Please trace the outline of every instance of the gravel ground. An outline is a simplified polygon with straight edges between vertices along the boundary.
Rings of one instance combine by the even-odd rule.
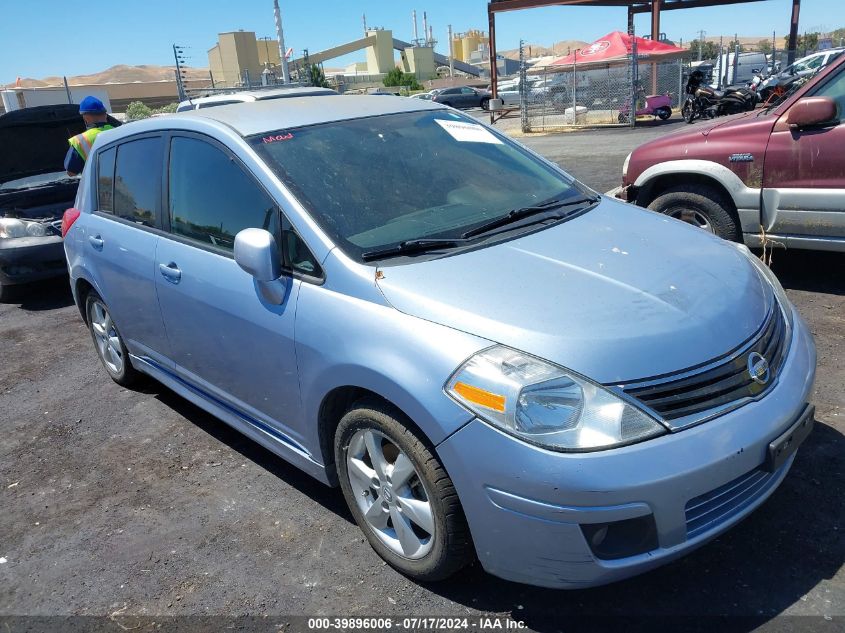
[[[674,629],[685,630],[695,622],[719,630],[841,630],[845,613],[845,552],[842,487],[845,449],[845,256],[795,251],[775,254],[775,268],[816,337],[820,361],[815,398],[818,425],[799,453],[790,475],[767,503],[736,528],[682,560],[635,579],[592,590],[557,592],[500,581],[474,566],[443,584],[413,584],[384,564],[367,545],[336,490],[329,490],[158,384],[130,392],[111,382],[97,360],[92,344],[63,280],[32,286],[13,303],[0,304],[0,604],[0,615],[279,615],[467,615],[491,613],[519,619],[535,630],[591,630],[608,616],[623,616],[629,631],[638,619],[682,615]],[[650,133],[581,133],[529,138],[526,143],[562,164],[599,191],[615,185],[624,155]],[[743,616],[700,621],[701,616]]]

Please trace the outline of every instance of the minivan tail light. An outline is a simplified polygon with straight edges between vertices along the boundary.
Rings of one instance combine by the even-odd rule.
[[[64,238],[76,220],[80,217],[81,213],[77,208],[69,208],[64,213],[62,217],[61,228],[61,236]]]

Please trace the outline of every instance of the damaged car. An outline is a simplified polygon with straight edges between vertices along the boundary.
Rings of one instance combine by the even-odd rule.
[[[762,504],[783,481],[814,422],[812,398],[816,356],[812,335],[771,271],[747,249],[665,216],[599,195],[533,152],[455,109],[423,100],[315,96],[224,106],[138,122],[101,133],[85,171],[76,207],[65,212],[65,245],[73,294],[106,374],[123,387],[150,376],[327,485],[338,486],[364,536],[385,562],[419,582],[444,579],[475,559],[496,577],[547,587],[580,588],[613,582],[675,560],[730,528]]]
[[[79,180],[68,176],[63,166],[69,138],[84,131],[85,126],[76,104],[35,106],[0,115],[0,145],[14,150],[0,153],[0,300],[11,298],[16,286],[67,274],[61,234],[62,213],[72,205],[76,196]],[[110,119],[112,125],[120,124]]]

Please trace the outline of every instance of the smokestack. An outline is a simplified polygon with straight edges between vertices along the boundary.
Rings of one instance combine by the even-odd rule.
[[[428,40],[428,32],[427,13],[425,10],[423,13],[423,36],[425,41],[424,44],[427,44]]]
[[[434,45],[433,26],[434,25],[429,25],[428,38],[428,45],[432,47],[433,49]]]
[[[414,37],[413,40],[413,45],[417,46],[418,40],[418,35],[417,22],[416,9],[412,10],[413,28],[413,33]]]
[[[363,29],[364,37],[368,36],[367,35],[367,30],[366,15],[362,14]]]
[[[288,63],[286,56],[281,16],[278,0],[274,0],[274,13],[277,36],[280,53],[280,64],[282,69],[283,81],[284,85],[290,83]]]

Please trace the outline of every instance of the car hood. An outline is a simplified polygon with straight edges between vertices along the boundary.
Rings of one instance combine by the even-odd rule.
[[[9,112],[0,116],[0,146],[7,148],[14,148],[14,151],[0,152],[0,183],[12,181],[37,175],[64,171],[64,158],[68,149],[68,138],[85,131],[84,122],[78,111],[79,106],[75,104],[60,104],[33,107]],[[110,117],[109,123],[116,126],[121,124]]]
[[[758,330],[773,300],[773,293],[743,254],[733,245],[679,221],[605,198],[598,207],[576,219],[497,245],[438,259],[381,268],[378,284],[387,301],[402,312],[466,332],[545,358],[603,383],[620,383],[666,374],[699,365],[734,350]]]

